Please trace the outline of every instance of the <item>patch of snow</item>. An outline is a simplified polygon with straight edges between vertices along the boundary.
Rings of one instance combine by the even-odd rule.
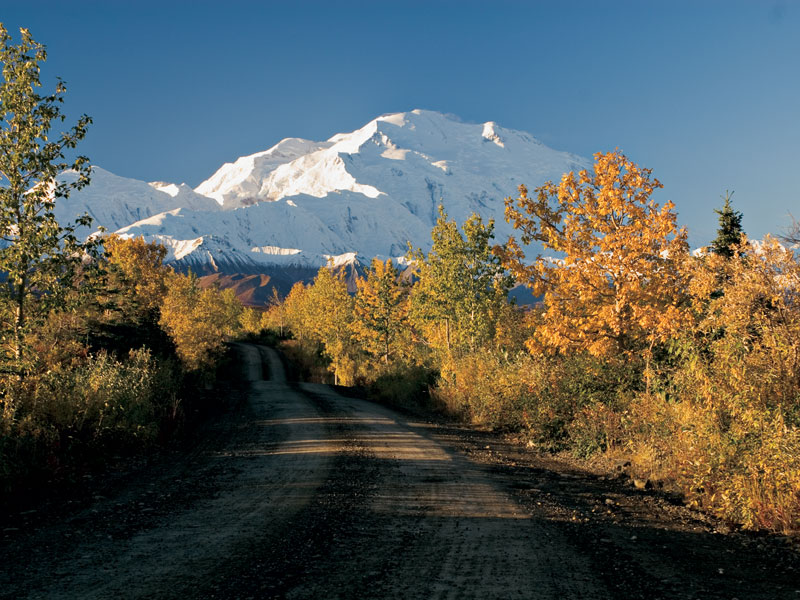
[[[193,240],[180,240],[172,246],[172,250],[175,260],[179,260],[188,255],[201,246],[204,238],[200,237]]]
[[[328,264],[335,268],[347,265],[354,264],[357,260],[357,252],[349,252],[338,255],[322,255],[328,260]]]
[[[440,169],[446,173],[444,174],[448,174],[448,175],[452,173],[450,169],[446,160],[442,160],[438,161],[435,161],[431,163],[434,166]]]
[[[162,182],[151,182],[150,185],[159,191],[166,193],[172,197],[176,197],[180,192],[180,188],[175,184],[166,183]]]
[[[481,134],[484,139],[494,142],[497,145],[501,147],[505,147],[502,137],[498,134],[497,129],[496,123],[490,121],[484,124],[482,134]]]
[[[251,248],[251,252],[261,253],[265,254],[276,255],[292,255],[299,254],[303,250],[292,248],[283,248],[276,246],[263,246],[261,247],[255,247]]]
[[[381,153],[381,157],[386,158],[392,160],[405,160],[407,155],[409,151],[404,149],[392,148],[388,148]]]

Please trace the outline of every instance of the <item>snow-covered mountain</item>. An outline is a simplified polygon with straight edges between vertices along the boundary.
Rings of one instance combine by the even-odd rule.
[[[67,198],[59,199],[55,208],[55,214],[60,223],[65,225],[73,221],[77,216],[87,213],[92,217],[94,227],[104,226],[108,231],[113,231],[145,218],[178,208],[207,211],[219,210],[219,205],[211,199],[195,192],[186,184],[179,185],[160,182],[147,183],[142,181],[118,176],[99,167],[93,165],[90,185],[78,192],[74,192]],[[67,171],[60,175],[59,180],[70,182],[77,180],[77,172]],[[83,231],[87,236],[91,231]]]
[[[325,142],[286,139],[269,150],[226,164],[194,191],[218,199],[223,208],[234,208],[257,201],[275,201],[300,195],[324,198],[334,192],[351,192],[367,199],[388,198],[431,226],[435,220],[437,204],[443,202],[453,217],[462,220],[475,211],[485,213],[505,197],[515,193],[519,183],[534,185],[549,179],[559,179],[563,172],[589,164],[580,157],[548,148],[527,133],[505,129],[492,122],[481,124],[467,124],[436,112],[416,110],[376,118],[352,133],[335,135]]]
[[[504,197],[515,195],[521,182],[533,187],[549,179],[558,180],[564,172],[589,166],[587,161],[572,154],[552,150],[526,133],[503,128],[494,123],[466,124],[436,112],[416,110],[376,118],[352,133],[338,134],[323,143],[290,138],[267,150],[226,164],[194,190],[216,200],[223,213],[180,209],[132,224],[120,233],[158,239],[172,249],[171,257],[193,267],[215,264],[217,269],[241,268],[252,271],[265,264],[323,265],[328,256],[355,253],[364,261],[374,257],[398,257],[405,253],[409,242],[427,249],[439,204],[443,204],[450,217],[462,222],[474,212],[496,220],[497,239],[504,239],[512,230],[502,219]]]
[[[503,240],[513,231],[503,218],[504,198],[516,195],[519,184],[535,187],[548,180],[558,180],[564,172],[589,167],[589,160],[548,148],[529,134],[504,128],[495,123],[469,124],[436,112],[417,110],[378,117],[354,132],[338,134],[321,143],[289,137],[267,150],[227,163],[193,191],[184,185],[148,183],[118,177],[95,166],[92,184],[58,207],[59,217],[89,211],[97,224],[122,234],[156,240],[169,248],[168,260],[199,273],[262,273],[279,269],[299,269],[310,273],[331,259],[343,265],[405,255],[409,242],[415,247],[430,248],[430,233],[438,215],[437,206],[443,204],[449,216],[461,223],[474,212],[496,220],[496,239]]]
[[[196,192],[215,199],[224,208],[236,207],[249,204],[264,197],[261,191],[264,177],[279,167],[305,155],[330,146],[329,142],[314,142],[297,138],[286,138],[268,150],[240,158],[232,163],[227,163],[211,177],[196,188]]]

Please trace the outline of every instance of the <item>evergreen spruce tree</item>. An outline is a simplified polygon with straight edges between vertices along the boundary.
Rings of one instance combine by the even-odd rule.
[[[725,202],[721,210],[716,208],[715,211],[719,216],[719,227],[716,239],[711,242],[711,251],[716,254],[729,258],[733,256],[735,252],[735,248],[741,244],[744,234],[741,223],[742,217],[742,213],[733,209],[731,205],[730,200],[733,194],[726,191],[724,198]]]

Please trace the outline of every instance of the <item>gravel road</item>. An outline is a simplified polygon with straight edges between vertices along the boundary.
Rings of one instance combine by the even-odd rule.
[[[322,598],[551,599],[656,598],[800,599],[800,554],[788,538],[735,532],[656,493],[636,490],[622,480],[591,474],[553,459],[536,456],[496,435],[402,414],[367,401],[341,396],[329,386],[287,382],[279,357],[272,349],[243,344],[237,346],[244,386],[219,400],[228,407],[189,450],[177,450],[121,475],[87,483],[86,494],[0,517],[0,598]]]

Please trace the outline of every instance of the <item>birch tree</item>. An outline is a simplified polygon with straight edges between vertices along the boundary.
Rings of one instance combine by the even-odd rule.
[[[365,279],[358,279],[358,292],[355,299],[354,332],[366,351],[374,356],[380,356],[384,364],[389,364],[394,348],[394,344],[405,328],[407,321],[407,306],[408,288],[398,281],[398,272],[390,260],[384,262],[374,258]]]
[[[441,206],[440,214],[432,233],[432,247],[427,255],[418,250],[410,255],[410,260],[416,265],[418,280],[412,293],[412,310],[415,321],[432,325],[440,330],[434,345],[442,346],[448,353],[474,350],[492,338],[494,329],[493,308],[497,303],[505,303],[512,281],[492,251],[491,241],[494,237],[494,221],[484,222],[480,216],[472,215],[460,228],[454,220],[450,220]]]
[[[28,29],[21,29],[21,43],[15,44],[6,29],[0,23],[0,62],[2,66],[2,81],[0,85],[0,243],[0,269],[6,278],[0,289],[0,298],[4,303],[3,346],[17,373],[24,372],[26,339],[30,323],[60,303],[66,291],[72,287],[81,258],[90,245],[81,244],[74,234],[75,227],[90,225],[89,216],[80,217],[73,226],[60,226],[53,213],[56,201],[89,184],[90,166],[84,155],[69,161],[66,156],[85,135],[91,119],[84,114],[73,127],[60,134],[51,135],[53,125],[66,121],[60,109],[67,88],[59,79],[52,94],[41,94],[40,68],[47,56],[45,47],[34,40]],[[69,168],[75,175],[67,181],[57,180],[56,175]]]

